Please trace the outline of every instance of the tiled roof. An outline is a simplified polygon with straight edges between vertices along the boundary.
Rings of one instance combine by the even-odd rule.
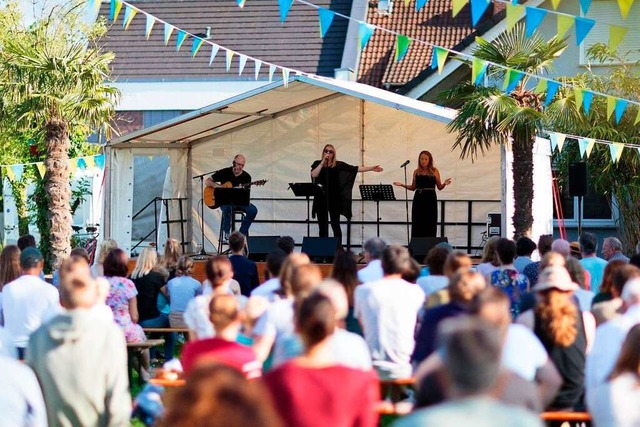
[[[219,45],[269,63],[324,76],[333,76],[335,68],[340,68],[348,22],[343,19],[335,19],[324,39],[320,37],[317,10],[297,2],[292,5],[284,25],[280,23],[278,2],[274,0],[248,0],[242,10],[238,7],[235,0],[144,0],[140,1],[130,0],[131,4],[146,12],[175,26],[195,34],[206,32],[206,27],[211,27],[211,41]],[[210,47],[205,43],[195,58],[190,56],[192,42],[187,38],[178,53],[175,48],[176,30],[167,46],[163,43],[163,27],[160,22],[155,24],[149,40],[145,39],[145,15],[140,13],[136,14],[127,31],[122,28],[124,5],[117,21],[109,30],[105,42],[106,48],[115,52],[116,58],[113,63],[114,77],[120,79],[198,79],[214,78],[238,79],[238,55],[234,56],[230,73],[226,72],[225,53],[221,49],[212,66],[209,67]],[[332,8],[336,12],[350,15],[352,0],[314,0],[315,5]],[[248,79],[254,76],[254,62],[248,61],[242,76]],[[103,2],[100,13],[108,18],[110,4]],[[268,67],[262,66],[261,77],[268,77]]]
[[[470,5],[466,4],[456,17],[452,17],[452,0],[429,0],[419,13],[415,9],[415,0],[411,0],[407,6],[400,0],[395,0],[390,15],[382,15],[377,10],[377,2],[372,0],[369,4],[367,23],[392,30],[415,39],[426,41],[447,48],[452,48],[459,51],[464,49],[473,42],[476,36],[482,34],[492,27],[505,16],[504,5],[500,3],[492,3],[476,28],[471,27]],[[361,55],[358,73],[358,82],[378,87],[397,87],[405,84],[418,76],[425,77],[432,72],[430,68],[432,56],[432,47],[412,41],[403,60],[398,63],[394,61],[396,39],[395,35],[376,30]]]

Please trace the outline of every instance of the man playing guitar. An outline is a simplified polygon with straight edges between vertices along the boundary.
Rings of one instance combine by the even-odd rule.
[[[232,167],[223,168],[217,171],[210,177],[206,179],[205,185],[209,187],[216,188],[221,187],[225,184],[230,183],[232,187],[236,187],[251,184],[251,176],[243,170],[245,166],[246,160],[242,154],[238,154],[233,158]],[[250,227],[258,212],[256,206],[251,203],[248,205],[240,206],[224,205],[220,206],[222,213],[222,227],[225,240],[227,240],[231,227],[231,214],[233,209],[244,212],[245,215],[239,230],[243,235],[248,236]]]

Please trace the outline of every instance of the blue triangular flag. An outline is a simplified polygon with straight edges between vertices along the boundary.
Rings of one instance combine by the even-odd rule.
[[[546,106],[550,105],[549,104],[553,99],[558,89],[561,85],[558,81],[548,80],[547,83],[547,92],[544,104]]]
[[[323,39],[326,35],[328,30],[331,25],[335,15],[335,13],[329,9],[319,8],[318,11],[321,36]]]
[[[86,162],[84,158],[79,158],[77,161],[77,165],[80,169],[84,170],[88,167],[87,166]]]
[[[186,38],[187,33],[183,30],[178,30],[177,34],[176,43],[176,51],[179,51],[182,45]]]
[[[18,164],[16,165],[12,165],[11,168],[14,174],[16,182],[17,181],[21,181],[21,177],[22,179],[24,165],[22,164]]]
[[[539,26],[543,20],[547,13],[547,10],[527,6],[525,7],[526,11],[525,21],[526,29],[526,36],[530,37]]]
[[[575,23],[576,41],[577,45],[580,45],[584,39],[588,34],[595,24],[595,20],[590,19],[581,17],[575,17]]]
[[[591,4],[591,0],[579,0],[583,15],[585,15],[587,14]]]
[[[193,42],[191,52],[191,56],[193,57],[195,56],[202,45],[204,41],[204,39],[197,37],[196,36],[193,40]]]
[[[623,99],[617,98],[619,99],[616,99],[615,109],[615,113],[616,123],[617,125],[619,123],[622,117],[628,103],[629,102],[624,99]]]
[[[416,10],[418,13],[426,4],[428,0],[416,0],[416,6],[415,4]]]
[[[590,91],[584,90],[583,93],[583,107],[585,115],[588,115],[593,97],[594,94]]]
[[[581,138],[579,139],[578,139],[580,154],[580,158],[584,157],[589,142],[587,138]]]
[[[293,3],[293,0],[278,0],[278,7],[279,5],[281,23],[284,23],[285,21],[289,11]]]
[[[491,0],[470,0],[471,7],[472,25],[475,26],[479,21],[482,17],[489,5]]]
[[[98,155],[94,157],[95,164],[98,168],[103,169],[104,167],[105,159],[105,155],[103,154],[99,155]]]
[[[363,50],[369,41],[375,30],[375,26],[362,22],[360,22],[358,31],[359,41],[359,46],[361,51]]]
[[[508,83],[508,85],[506,89],[506,93],[510,93],[515,89],[517,85],[524,76],[524,73],[520,71],[516,70],[508,70],[512,72],[511,73],[510,79]]]

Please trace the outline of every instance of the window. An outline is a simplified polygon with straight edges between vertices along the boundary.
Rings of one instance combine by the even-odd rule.
[[[605,195],[595,194],[593,190],[589,188],[588,195],[583,198],[582,203],[582,215],[583,226],[587,226],[610,227],[614,226],[613,215],[608,199]],[[560,187],[561,195],[561,202],[565,224],[568,227],[577,226],[579,207],[578,203],[579,199],[576,197],[570,197],[567,186]],[[557,220],[558,215],[554,204],[554,220]]]
[[[640,60],[640,31],[638,31],[636,26],[640,19],[640,7],[636,6],[631,7],[626,19],[623,20],[616,0],[594,0],[591,4],[589,11],[585,17],[596,20],[596,23],[589,33],[580,47],[580,65],[585,65],[589,63],[593,65],[605,65],[602,63],[587,60],[586,54],[587,48],[596,43],[608,43],[609,37],[610,24],[628,28],[627,34],[618,47],[618,51],[622,53],[633,51],[628,57],[629,62],[635,62]]]

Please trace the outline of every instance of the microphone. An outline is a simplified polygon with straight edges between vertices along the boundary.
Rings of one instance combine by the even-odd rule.
[[[407,166],[410,162],[410,160],[407,160],[399,167],[403,168]]]

